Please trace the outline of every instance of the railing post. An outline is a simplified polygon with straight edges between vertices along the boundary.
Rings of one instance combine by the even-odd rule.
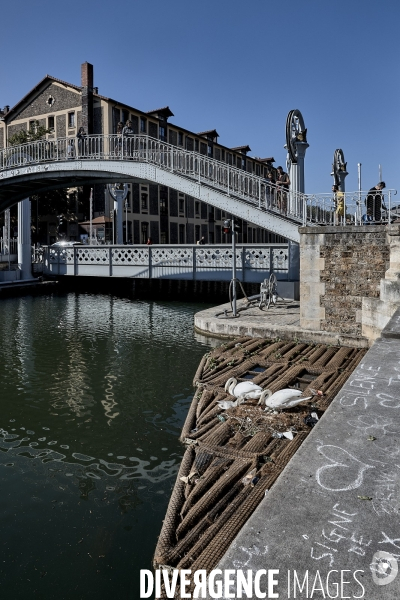
[[[194,246],[193,249],[192,268],[192,274],[193,272],[192,278],[194,282],[196,279],[196,260],[197,256],[196,251],[196,246]]]
[[[243,284],[246,280],[245,257],[246,255],[245,246],[243,246],[242,249],[241,253],[242,255],[242,278]]]
[[[273,271],[273,248],[274,247],[270,246],[269,251],[269,271],[269,277]]]
[[[148,269],[149,279],[152,279],[152,247],[150,246],[148,246]]]
[[[77,262],[77,258],[78,250],[76,246],[73,247],[74,257],[74,276],[77,276],[78,272]]]
[[[110,246],[109,249],[109,275],[111,278],[113,274],[112,263],[112,246]]]

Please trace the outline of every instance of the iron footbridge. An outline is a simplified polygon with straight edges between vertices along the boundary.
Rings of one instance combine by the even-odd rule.
[[[114,183],[150,182],[170,187],[265,229],[298,243],[300,238],[298,228],[306,223],[306,198],[304,194],[296,196],[267,183],[265,179],[207,156],[169,144],[145,135],[123,137],[116,135],[91,135],[82,141],[75,138],[60,138],[49,140],[41,140],[17,146],[9,147],[0,151],[0,212],[29,196],[51,190],[73,186]]]

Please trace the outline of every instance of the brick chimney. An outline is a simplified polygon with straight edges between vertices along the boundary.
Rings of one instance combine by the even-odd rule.
[[[81,75],[82,97],[82,124],[87,134],[93,134],[93,65],[87,62],[86,62],[81,65]]]

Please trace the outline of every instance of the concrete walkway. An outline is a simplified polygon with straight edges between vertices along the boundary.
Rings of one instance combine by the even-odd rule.
[[[266,598],[362,598],[370,600],[398,600],[400,596],[400,575],[397,570],[400,559],[400,308],[330,406],[321,420],[312,431],[226,553],[218,566],[222,570],[252,569],[253,575],[260,570],[280,570],[273,576],[277,583],[271,589],[280,596],[269,595],[264,574],[261,578],[261,590],[267,591]]]
[[[229,303],[202,311],[196,314],[194,324],[197,332],[222,338],[229,337],[245,336],[290,339],[298,339],[298,341],[357,347],[368,347],[368,342],[366,338],[321,331],[304,330],[300,325],[300,302],[291,300],[279,300],[276,305],[260,310],[255,300],[250,306],[245,299],[240,299],[237,304],[239,314],[238,318],[233,318],[231,307]]]

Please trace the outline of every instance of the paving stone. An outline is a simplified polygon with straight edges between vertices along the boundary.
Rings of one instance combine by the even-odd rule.
[[[400,553],[400,342],[397,338],[383,337],[376,341],[308,437],[288,464],[278,480],[237,537],[218,566],[222,570],[232,569],[257,570],[279,569],[278,584],[273,590],[279,593],[279,598],[364,598],[370,600],[397,600],[400,596],[400,577],[397,573]],[[388,325],[387,330],[395,333],[400,329],[397,312]],[[305,586],[301,593],[295,577]],[[339,593],[335,585],[339,581]]]

